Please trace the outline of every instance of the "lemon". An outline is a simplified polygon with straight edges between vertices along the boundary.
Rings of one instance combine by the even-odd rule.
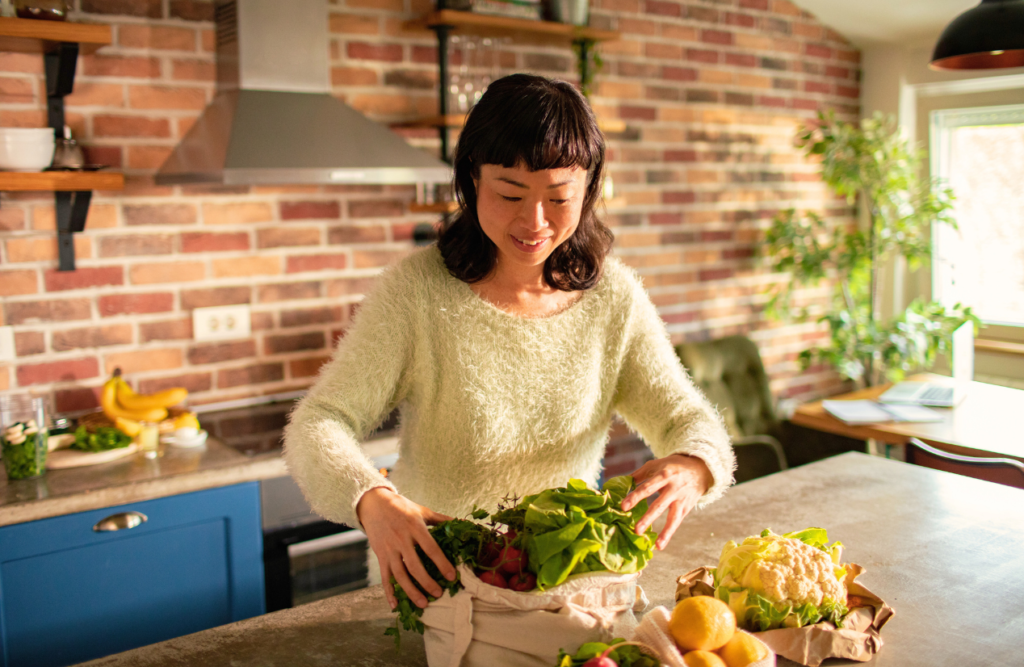
[[[686,667],[727,667],[726,663],[714,652],[698,650],[694,650],[686,653],[683,657],[683,661]]]
[[[194,428],[199,429],[200,425],[196,414],[192,412],[187,412],[175,418],[173,424],[174,430],[182,428]]]
[[[763,659],[768,655],[767,649],[753,637],[743,632],[736,632],[733,636],[724,646],[719,649],[718,653],[723,659],[728,667],[744,667]]]
[[[686,651],[714,651],[727,643],[735,633],[736,623],[734,614],[724,602],[709,596],[696,596],[680,601],[673,610],[668,626],[669,632],[680,648]]]

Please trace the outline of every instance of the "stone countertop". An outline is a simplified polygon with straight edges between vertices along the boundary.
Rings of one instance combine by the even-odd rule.
[[[974,664],[1017,664],[1024,625],[1017,592],[1024,589],[1024,533],[1024,491],[853,452],[745,483],[731,490],[723,499],[687,518],[666,551],[657,554],[639,580],[654,605],[672,606],[676,577],[698,566],[716,563],[724,542],[760,533],[766,527],[783,532],[821,525],[846,546],[844,560],[867,568],[860,581],[890,604],[897,613],[881,632],[885,645],[870,663],[831,660],[826,664],[870,664],[888,667],[957,667]],[[212,667],[242,665],[249,667],[293,667],[351,665],[426,665],[422,636],[403,631],[401,653],[382,632],[394,621],[379,586],[235,623],[85,663],[92,667]],[[795,664],[780,658],[779,665]]]
[[[24,480],[0,480],[0,526],[14,524],[122,504],[280,476],[288,474],[279,452],[268,452],[253,456],[246,456],[211,437],[202,448],[180,448],[161,444],[158,458],[149,460],[140,453],[104,464],[48,471],[40,478]]]

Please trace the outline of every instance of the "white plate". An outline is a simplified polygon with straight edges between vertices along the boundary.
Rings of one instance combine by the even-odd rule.
[[[203,446],[207,440],[208,434],[205,430],[200,430],[196,437],[186,440],[180,440],[175,436],[173,432],[161,437],[161,442],[172,446],[190,448]]]
[[[137,445],[133,443],[125,447],[97,452],[87,452],[70,449],[62,449],[48,453],[46,469],[60,469],[80,467],[105,463],[133,455],[138,451]]]

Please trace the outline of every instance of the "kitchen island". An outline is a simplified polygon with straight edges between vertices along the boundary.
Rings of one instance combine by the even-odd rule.
[[[715,564],[725,541],[756,534],[768,526],[779,533],[817,525],[828,529],[830,538],[846,544],[845,560],[867,568],[859,580],[890,603],[896,613],[883,630],[884,648],[869,664],[897,667],[1017,664],[1024,623],[1017,592],[1024,588],[1024,491],[856,453],[850,453],[742,484],[706,510],[694,512],[683,524],[667,550],[656,555],[639,580],[654,605],[672,606],[676,577],[700,565]],[[90,667],[215,666],[290,667],[349,665],[426,665],[422,637],[403,631],[401,652],[382,631],[394,621],[379,586],[291,609],[261,616],[89,662]],[[860,664],[847,661],[829,661],[833,664]]]

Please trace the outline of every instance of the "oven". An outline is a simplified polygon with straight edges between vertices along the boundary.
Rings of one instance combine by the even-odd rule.
[[[260,481],[266,608],[267,612],[288,608],[380,583],[379,569],[368,548],[365,533],[347,526],[326,521],[313,513],[298,486],[288,475]],[[289,414],[301,392],[273,397],[255,405],[240,401],[201,408],[200,418],[204,429],[223,443],[249,457],[281,455],[281,436]],[[379,469],[390,470],[397,458],[396,415],[392,415],[363,445],[363,450]]]

